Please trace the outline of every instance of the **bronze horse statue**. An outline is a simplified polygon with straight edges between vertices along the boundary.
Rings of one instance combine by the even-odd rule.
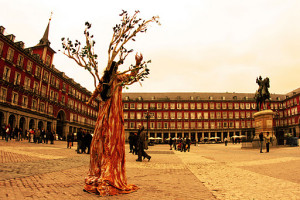
[[[262,110],[262,106],[265,106],[265,101],[268,100],[270,101],[270,94],[268,89],[270,86],[270,81],[268,77],[262,80],[262,78],[260,75],[259,78],[256,79],[256,82],[259,86],[258,90],[256,91],[254,99],[256,99],[257,106],[257,110],[259,111]]]

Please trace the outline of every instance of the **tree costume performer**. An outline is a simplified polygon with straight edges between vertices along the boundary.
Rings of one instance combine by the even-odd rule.
[[[92,40],[93,36],[88,32],[92,25],[86,22],[86,28],[84,33],[86,38],[86,45],[81,48],[81,44],[77,39],[75,43],[68,39],[62,38],[63,54],[74,60],[78,65],[88,70],[94,76],[94,83],[96,88],[87,104],[92,104],[95,98],[101,97],[98,116],[95,127],[93,139],[91,144],[90,159],[90,166],[88,175],[85,179],[84,191],[97,194],[104,196],[115,195],[125,193],[130,193],[136,191],[138,187],[127,183],[127,179],[125,171],[125,136],[123,110],[122,95],[122,88],[127,85],[142,81],[146,78],[149,73],[147,65],[150,61],[146,62],[142,62],[143,58],[142,54],[136,54],[135,58],[136,62],[135,66],[131,65],[128,70],[121,72],[117,71],[119,66],[123,64],[125,59],[133,50],[128,50],[123,46],[130,40],[135,41],[136,34],[140,32],[146,32],[147,26],[150,22],[155,22],[159,24],[157,16],[147,21],[137,18],[138,11],[132,16],[128,16],[128,12],[124,11],[119,15],[122,17],[121,24],[117,24],[113,29],[114,33],[108,49],[108,61],[107,66],[101,79],[98,74],[98,67],[97,56],[94,52],[94,48],[95,41]]]

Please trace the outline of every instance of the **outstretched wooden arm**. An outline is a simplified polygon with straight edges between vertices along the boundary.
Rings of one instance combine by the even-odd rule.
[[[88,105],[90,105],[95,98],[99,95],[103,88],[103,85],[101,81],[100,82],[92,94],[93,95],[89,98],[88,102],[85,103]]]

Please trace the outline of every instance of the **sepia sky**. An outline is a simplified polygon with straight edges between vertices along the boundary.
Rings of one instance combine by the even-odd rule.
[[[96,42],[96,52],[99,56],[99,68],[102,73],[107,61],[107,48],[113,32],[112,27],[121,21],[119,15],[123,9],[133,14],[135,10],[141,10],[140,17],[146,20],[159,14],[161,26],[154,24],[148,29],[147,33],[138,35],[136,42],[127,44],[127,48],[132,48],[136,51],[143,53],[145,60],[151,59],[149,78],[144,81],[142,87],[138,84],[133,85],[125,92],[227,92],[254,93],[258,86],[255,81],[259,75],[270,78],[270,92],[284,94],[300,87],[300,0],[189,0],[185,1],[169,0],[153,0],[149,1],[133,0],[121,0],[107,1],[95,0],[91,1],[63,0],[12,0],[1,2],[0,24],[6,28],[6,34],[14,34],[17,41],[25,41],[25,47],[30,47],[36,45],[42,37],[52,10],[53,12],[50,28],[49,40],[53,49],[57,52],[54,59],[54,66],[89,90],[94,91],[93,79],[91,75],[79,67],[60,52],[62,36],[84,41],[84,22],[89,21],[92,25],[91,31],[94,35]],[[121,70],[134,63],[134,54],[132,54],[124,65]]]

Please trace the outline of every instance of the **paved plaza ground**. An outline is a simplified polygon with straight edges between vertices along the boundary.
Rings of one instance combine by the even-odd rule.
[[[141,189],[134,193],[110,197],[101,197],[83,192],[82,190],[89,163],[89,155],[75,153],[76,144],[72,149],[66,149],[66,142],[56,141],[54,145],[46,144],[33,144],[24,141],[20,142],[12,141],[6,142],[0,139],[0,199],[61,199],[65,200],[80,199],[126,199],[130,200],[141,199],[161,200],[166,199],[176,200],[187,199],[247,199],[251,200],[266,199],[288,199],[300,199],[300,147],[271,148],[270,153],[259,153],[259,150],[251,149],[242,149],[240,144],[230,144],[226,147],[222,144],[201,144],[197,146],[191,146],[191,152],[181,152],[170,150],[168,145],[157,145],[149,147],[148,153],[153,157],[149,163],[145,160],[141,163],[135,161],[136,156],[129,154],[129,147],[127,146],[126,162],[128,183],[137,185]]]

